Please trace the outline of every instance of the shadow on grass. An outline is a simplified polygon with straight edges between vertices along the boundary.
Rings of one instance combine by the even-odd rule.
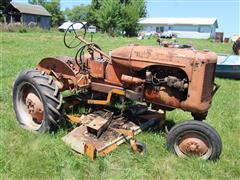
[[[142,125],[140,125],[141,130],[144,132],[155,133],[159,133],[164,134],[168,133],[171,129],[176,123],[171,119],[168,119],[164,121],[165,122],[161,124],[161,122],[160,123],[161,125],[159,127],[159,120],[150,120]]]

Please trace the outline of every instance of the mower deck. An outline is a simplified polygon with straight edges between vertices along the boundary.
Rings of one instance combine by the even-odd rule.
[[[74,129],[69,133],[63,137],[63,141],[69,145],[75,151],[81,154],[86,154],[91,160],[97,157],[106,155],[117,148],[120,144],[124,143],[128,139],[132,139],[144,129],[151,127],[161,126],[164,122],[165,114],[163,113],[147,110],[138,115],[135,114],[134,118],[130,116],[126,117],[122,116],[114,117],[114,114],[112,117],[108,115],[114,113],[104,110],[100,112],[95,112],[79,117],[80,126]],[[99,122],[95,125],[94,121]],[[97,126],[95,130],[94,125]],[[93,129],[96,131],[91,130]]]

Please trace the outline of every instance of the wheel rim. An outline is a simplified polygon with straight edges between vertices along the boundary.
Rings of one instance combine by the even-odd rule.
[[[177,155],[181,157],[194,155],[206,160],[211,156],[212,152],[212,145],[208,137],[204,134],[200,132],[196,131],[188,131],[183,133],[179,136],[174,144],[174,149]]]
[[[17,106],[16,108],[19,114],[21,123],[27,128],[31,130],[36,130],[40,128],[44,120],[44,108],[41,97],[36,89],[32,84],[25,82],[19,86],[17,94],[17,100],[16,104]]]

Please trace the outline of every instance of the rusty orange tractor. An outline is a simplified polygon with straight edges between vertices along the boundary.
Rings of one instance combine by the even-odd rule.
[[[178,109],[191,112],[194,120],[186,121],[180,123],[174,126],[167,134],[167,146],[169,150],[180,156],[198,155],[203,159],[216,159],[220,156],[222,147],[220,138],[215,129],[203,122],[206,117],[214,95],[218,88],[214,81],[214,76],[217,59],[216,53],[211,52],[186,49],[131,45],[118,48],[108,54],[104,53],[98,45],[92,42],[87,42],[85,39],[86,30],[84,24],[82,29],[77,31],[72,24],[65,33],[64,38],[64,44],[69,48],[74,48],[83,43],[77,52],[75,58],[67,57],[49,57],[42,59],[35,69],[24,71],[18,75],[13,88],[13,102],[14,108],[18,122],[25,128],[30,130],[39,132],[54,131],[60,127],[66,125],[66,119],[69,118],[74,121],[73,117],[67,115],[65,109],[68,105],[80,103],[87,106],[102,107],[107,106],[111,103],[112,95],[121,97],[122,104],[127,99],[139,102],[145,102],[149,109],[167,111]],[[75,94],[63,98],[61,93],[68,90]],[[91,95],[81,95],[89,91]]]

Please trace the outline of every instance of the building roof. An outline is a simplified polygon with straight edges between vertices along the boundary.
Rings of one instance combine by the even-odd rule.
[[[18,10],[19,10],[19,12],[27,14],[41,15],[46,16],[51,16],[51,15],[43,6],[39,5],[34,5],[26,4],[11,2],[10,4],[15,8]]]
[[[217,19],[215,18],[156,18],[153,17],[149,18],[143,18],[139,20],[139,23],[142,24],[151,24],[174,25],[213,25],[215,24],[217,28],[218,26]]]

